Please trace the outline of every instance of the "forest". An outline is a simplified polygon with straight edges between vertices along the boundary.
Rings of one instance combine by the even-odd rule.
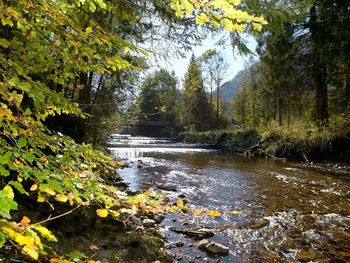
[[[85,251],[68,251],[61,240],[66,236],[60,225],[73,227],[84,216],[87,222],[99,220],[113,220],[123,226],[136,216],[188,210],[183,202],[165,203],[164,196],[151,190],[133,195],[127,193],[116,168],[125,167],[124,163],[109,156],[103,145],[108,136],[126,124],[130,125],[143,120],[169,123],[173,137],[185,132],[205,132],[241,130],[254,130],[261,134],[315,138],[328,141],[335,137],[349,140],[350,124],[350,104],[350,10],[348,0],[308,0],[296,1],[274,0],[263,1],[255,0],[57,0],[0,0],[0,253],[5,262],[99,262],[93,247]],[[173,73],[161,68],[154,70],[150,69],[150,60],[161,57],[182,56],[204,40],[208,34],[223,34],[228,37],[233,48],[242,54],[258,53],[258,58],[247,67],[249,72],[233,101],[228,104],[220,97],[220,88],[223,83],[227,65],[220,51],[210,48],[199,57],[192,57],[182,84]],[[158,239],[140,235],[144,247],[159,248]],[[256,51],[248,49],[243,34],[253,36],[259,44]],[[80,213],[76,218],[58,221],[76,213]],[[156,251],[157,258],[164,258],[163,251]],[[117,259],[110,262],[130,262]],[[214,211],[208,216],[219,214]]]

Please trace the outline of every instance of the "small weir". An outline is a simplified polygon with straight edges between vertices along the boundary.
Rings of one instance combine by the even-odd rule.
[[[168,189],[167,193],[173,201],[181,199],[193,209],[217,210],[223,216],[215,218],[204,215],[194,217],[188,214],[178,215],[171,214],[166,217],[161,226],[170,243],[182,242],[180,247],[175,245],[169,248],[177,257],[180,262],[350,262],[350,175],[340,175],[308,169],[297,163],[245,158],[228,154],[212,149],[210,145],[191,145],[177,143],[174,139],[121,136],[112,136],[108,144],[112,155],[128,162],[130,167],[119,171],[133,192],[149,188]],[[197,249],[198,241],[179,233],[172,231],[173,227],[177,228],[204,227],[212,230],[215,235],[208,239],[230,248],[230,255],[218,257]],[[163,186],[173,186],[168,188]]]

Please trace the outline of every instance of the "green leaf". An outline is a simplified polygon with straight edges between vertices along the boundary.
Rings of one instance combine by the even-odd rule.
[[[95,0],[95,1],[98,5],[100,7],[103,9],[105,9],[107,7],[105,2],[102,0]]]
[[[0,175],[5,176],[5,177],[10,175],[10,172],[1,165],[0,166]]]
[[[1,231],[0,233],[0,248],[2,248],[6,241],[6,237]]]
[[[252,24],[255,30],[260,31],[262,30],[262,24],[254,22],[252,22]]]
[[[18,141],[18,148],[22,148],[26,146],[27,142],[27,140],[23,137],[21,137]]]
[[[32,112],[30,108],[27,108],[25,111],[24,115],[29,116],[33,113]]]
[[[96,10],[96,6],[93,2],[89,2],[89,8],[92,13],[94,13]]]
[[[3,38],[1,38],[0,41],[0,46],[5,47],[3,48],[8,48],[10,46],[10,42],[7,40]]]
[[[27,191],[26,191],[22,185],[22,184],[17,181],[10,181],[9,184],[13,186],[22,194],[29,195]]]
[[[81,259],[85,257],[85,256],[82,252],[78,251],[73,251],[75,252],[71,252],[69,255],[70,259],[76,262],[80,261]]]
[[[39,232],[41,236],[45,238],[49,241],[56,242],[58,241],[56,237],[52,234],[52,232],[45,227],[40,225],[35,225],[33,228]]]
[[[6,18],[5,17],[1,18],[1,21],[4,26],[6,25],[10,25],[8,26],[13,27],[13,23],[11,19],[10,18]]]

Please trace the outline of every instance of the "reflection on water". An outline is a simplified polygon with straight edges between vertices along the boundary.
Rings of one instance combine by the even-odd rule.
[[[340,176],[308,170],[293,163],[255,159],[247,159],[222,153],[212,150],[181,148],[155,148],[150,147],[146,148],[114,148],[110,149],[114,156],[123,159],[128,159],[131,163],[130,167],[120,171],[121,174],[130,185],[131,190],[137,190],[160,184],[178,185],[178,193],[168,193],[175,197],[183,193],[193,208],[216,209],[224,215],[220,218],[209,218],[205,216],[193,219],[184,215],[182,220],[190,220],[192,224],[210,227],[217,230],[214,239],[229,246],[231,250],[231,255],[223,258],[221,262],[350,262],[350,181],[348,176]],[[181,254],[202,253],[187,247],[182,249]],[[179,236],[169,231],[170,240],[178,240]],[[164,227],[173,224],[169,217],[165,220]],[[203,254],[197,262],[202,262],[207,255]],[[229,211],[239,211],[241,214],[228,214]]]

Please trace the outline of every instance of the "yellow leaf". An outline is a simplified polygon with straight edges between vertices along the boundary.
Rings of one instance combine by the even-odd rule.
[[[57,194],[55,199],[60,202],[64,202],[63,203],[68,201],[69,198],[67,198],[69,197],[63,194]]]
[[[7,197],[10,199],[13,199],[14,197],[14,193],[11,187],[11,186],[8,185],[4,187],[3,190],[4,191],[7,193]]]
[[[109,211],[112,215],[112,216],[117,218],[118,217],[120,216],[120,212],[119,211],[109,210]]]
[[[177,204],[178,207],[183,207],[184,205],[184,204],[183,200],[178,200],[176,204]]]
[[[39,255],[38,251],[36,246],[31,247],[27,246],[26,246],[24,247],[23,247],[22,251],[33,259],[36,260],[38,259]]]
[[[234,28],[234,22],[233,24],[232,20],[225,18],[223,18],[222,21],[222,23],[224,27],[227,32],[231,32]]]
[[[41,203],[46,201],[44,197],[40,195],[39,195],[37,199],[37,202]]]
[[[239,211],[230,211],[228,212],[227,213],[227,214],[236,215],[240,215],[243,213]]]
[[[33,184],[30,189],[30,191],[34,191],[37,190],[38,186],[37,184]]]
[[[23,217],[21,221],[21,224],[22,226],[27,227],[29,225],[30,221],[30,219],[28,217],[24,216]]]
[[[87,27],[85,31],[87,33],[85,34],[89,34],[94,31],[92,29],[91,27]]]
[[[199,25],[201,25],[205,23],[209,22],[209,18],[207,14],[203,13],[199,13],[201,14],[197,15],[196,19],[196,23]]]
[[[214,217],[220,217],[221,215],[221,213],[215,210],[212,210],[208,212],[207,215],[207,216]]]
[[[99,217],[104,218],[108,216],[108,210],[106,209],[98,209],[97,208],[96,213]]]
[[[39,232],[41,236],[45,238],[49,241],[57,242],[58,241],[56,237],[52,234],[52,232],[45,227],[40,225],[36,225],[32,227]]]
[[[127,54],[128,54],[128,53],[130,50],[130,48],[126,46],[126,47],[123,48],[124,53]],[[121,163],[123,162],[118,162]],[[122,166],[124,165],[119,165]]]
[[[205,209],[201,208],[199,209],[198,209],[193,212],[193,216],[197,216],[201,215],[204,211],[204,210]]]
[[[46,193],[52,196],[56,195],[56,192],[50,188],[47,188],[43,191]]]
[[[257,31],[261,31],[262,29],[262,24],[254,22],[252,22],[252,24],[255,30],[256,29]]]

